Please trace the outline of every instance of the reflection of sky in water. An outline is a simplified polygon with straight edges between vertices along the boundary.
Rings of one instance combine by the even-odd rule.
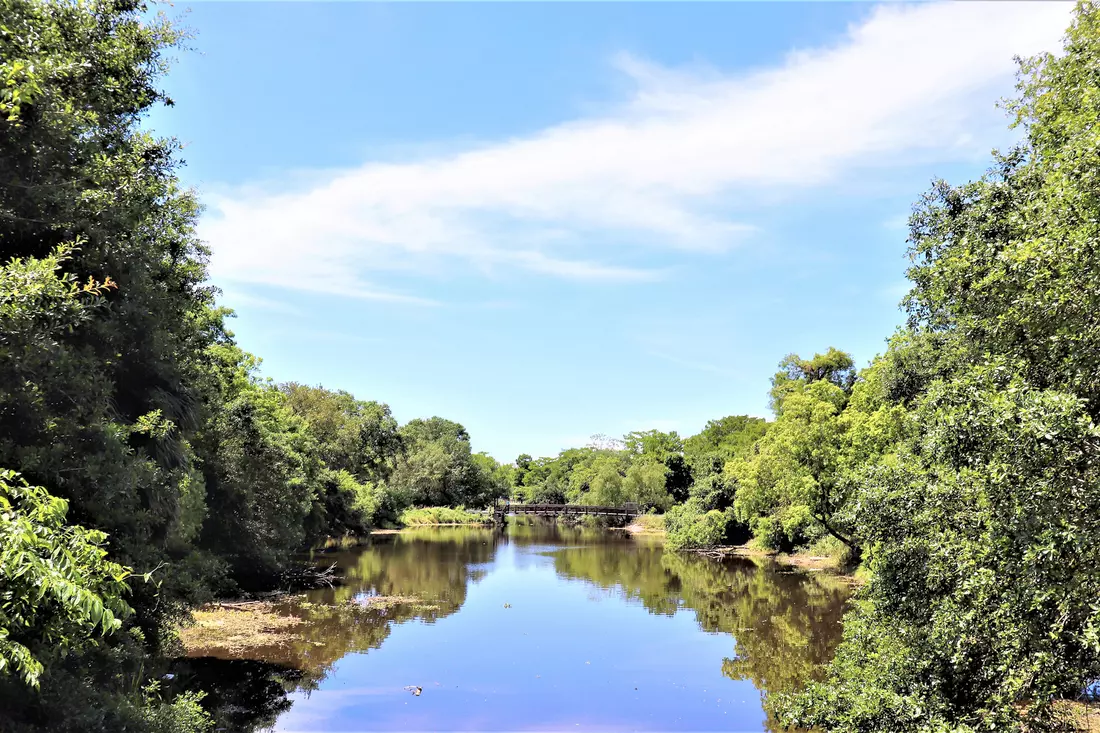
[[[347,654],[330,665],[314,691],[292,693],[293,707],[279,718],[275,730],[281,733],[308,733],[378,730],[683,730],[764,731],[760,694],[750,679],[730,679],[728,660],[739,655],[761,657],[759,649],[737,645],[729,631],[766,634],[779,629],[793,638],[781,637],[746,676],[759,680],[786,678],[768,665],[801,670],[834,643],[844,591],[822,590],[814,578],[779,575],[744,562],[733,569],[697,558],[662,557],[661,549],[622,542],[572,542],[568,536],[556,545],[528,535],[508,540],[487,533],[476,548],[445,542],[440,534],[423,544],[411,536],[364,551],[378,558],[360,557],[360,566],[372,569],[358,580],[414,591],[409,582],[396,577],[397,568],[433,586],[424,595],[447,596],[461,604],[438,613],[434,621],[394,619],[378,648]],[[815,598],[818,608],[789,609],[792,600]],[[411,685],[423,687],[420,697],[404,689]],[[813,634],[828,636],[826,641],[804,638]]]

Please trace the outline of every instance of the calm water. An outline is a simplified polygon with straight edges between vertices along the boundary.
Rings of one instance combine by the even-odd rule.
[[[766,562],[743,559],[719,561],[664,552],[660,544],[606,530],[565,529],[541,524],[509,527],[506,533],[489,529],[437,528],[374,539],[372,545],[328,554],[348,576],[344,587],[312,593],[294,612],[308,619],[295,643],[247,652],[254,661],[189,660],[179,678],[182,684],[213,685],[213,699],[233,712],[233,728],[287,733],[382,730],[770,730],[761,705],[761,693],[790,689],[816,673],[839,639],[841,613],[850,591],[829,576],[786,572]],[[423,603],[377,608],[363,602],[370,596],[417,596]],[[224,659],[240,656],[220,649],[207,652]],[[405,686],[420,686],[418,697]]]

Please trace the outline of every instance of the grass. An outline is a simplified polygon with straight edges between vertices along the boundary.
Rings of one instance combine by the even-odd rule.
[[[438,606],[423,601],[416,596],[394,595],[360,597],[336,604],[315,604],[305,601],[302,596],[285,596],[275,601],[256,601],[224,602],[208,604],[192,612],[193,623],[179,628],[179,638],[188,656],[226,656],[248,658],[250,654],[277,647],[291,647],[298,643],[309,642],[308,630],[318,619],[331,621],[333,613],[347,617],[346,623],[355,623],[359,613],[366,611],[389,611],[398,607],[408,607],[418,612],[437,610]]]
[[[275,604],[265,601],[249,601],[251,602],[210,604],[192,612],[194,623],[181,629],[179,635],[184,648],[190,653],[214,650],[236,653],[252,648],[274,646],[286,643],[295,637],[294,630],[305,621],[301,618],[292,614],[277,612]]]
[[[404,510],[398,519],[403,526],[409,527],[439,525],[455,525],[488,524],[492,521],[488,515],[468,511],[461,507],[457,508],[441,507],[423,507]]]
[[[638,533],[665,533],[665,515],[661,514],[645,514],[636,517],[628,528],[633,532]]]

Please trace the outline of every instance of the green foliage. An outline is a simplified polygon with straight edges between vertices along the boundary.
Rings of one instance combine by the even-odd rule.
[[[453,508],[445,507],[425,507],[405,510],[399,517],[399,521],[402,525],[410,527],[416,526],[439,525],[485,524],[491,521],[489,515],[467,511],[462,507]]]
[[[722,544],[727,540],[735,522],[732,511],[706,510],[699,499],[693,498],[683,504],[672,507],[665,515],[665,526],[667,534],[666,544],[671,549],[690,549],[711,547]]]
[[[739,519],[750,527],[757,542],[765,548],[786,551],[818,540],[825,533],[847,545],[854,559],[859,557],[862,543],[850,514],[851,496],[863,482],[862,474],[888,458],[903,436],[909,422],[904,407],[893,402],[891,390],[898,373],[896,359],[878,359],[852,382],[846,374],[838,380],[823,378],[788,380],[785,372],[779,372],[776,383],[784,387],[778,417],[751,449],[725,464],[727,481],[738,488],[733,505]],[[830,349],[827,364],[847,364],[851,359],[835,349]],[[908,344],[903,335],[897,336],[895,344]],[[788,357],[784,362],[802,362],[795,357]]]
[[[686,461],[683,442],[675,431],[667,433],[655,430],[631,432],[624,437],[625,450],[637,460],[649,464],[660,464],[665,468],[663,491],[657,492],[655,487],[648,490],[648,495],[645,499],[639,494],[635,501],[652,506],[660,506],[676,501],[682,501],[687,498],[693,479],[692,472]]]
[[[746,452],[766,430],[766,420],[737,415],[710,422],[701,434],[682,440],[676,432],[638,431],[627,434],[621,442],[602,440],[581,448],[565,449],[556,457],[535,459],[525,454],[517,458],[511,475],[512,491],[516,500],[546,503],[570,503],[602,505],[617,505],[632,501],[645,509],[665,510],[691,496],[700,496],[707,508],[724,509],[732,505],[734,488],[721,472],[727,460]]]
[[[281,385],[280,390],[286,395],[287,405],[294,414],[305,420],[318,446],[319,457],[330,470],[349,472],[359,480],[376,482],[385,480],[392,469],[392,460],[403,449],[397,423],[386,404],[358,400],[346,391],[332,391],[319,387],[310,387],[291,382]]]
[[[672,496],[667,489],[667,481],[669,470],[665,464],[654,461],[636,460],[631,465],[622,481],[622,490],[624,495],[637,504],[644,510],[654,509],[665,511],[671,507],[674,501]]]
[[[785,392],[778,418],[751,452],[726,464],[726,473],[737,486],[734,508],[739,519],[749,524],[758,542],[771,549],[789,549],[813,538],[814,522],[850,543],[850,531],[838,525],[835,514],[844,503],[846,486],[840,474],[844,431],[841,415],[849,394],[827,378],[809,381],[783,383]],[[796,358],[787,356],[786,363]]]
[[[386,506],[385,483],[392,473],[395,460],[402,453],[403,445],[396,422],[386,404],[358,400],[346,392],[288,383],[280,386],[289,410],[304,422],[313,442],[311,454],[320,465],[317,491],[306,527],[307,538],[312,542],[322,537],[364,533],[373,524],[392,513],[393,507]]]
[[[162,702],[156,697],[160,686],[154,683],[144,690],[147,699],[142,711],[143,726],[152,733],[207,733],[214,729],[214,721],[201,704],[205,696],[202,691],[185,691],[167,703]]]
[[[845,393],[850,393],[857,376],[853,359],[850,355],[831,346],[825,354],[815,354],[812,359],[804,359],[795,354],[789,354],[779,364],[780,370],[772,377],[772,388],[769,394],[771,408],[778,415],[782,413],[784,401],[791,392],[800,391],[812,383],[821,381],[826,382],[838,388]]]
[[[1100,380],[1100,329],[1096,326],[1100,190],[1100,76],[1100,7],[1082,2],[1068,34],[1064,57],[1045,56],[1022,62],[1018,99],[1009,105],[1027,136],[1020,146],[997,159],[985,178],[958,188],[937,182],[911,217],[910,330],[896,337],[869,384],[868,403],[904,405],[911,411],[892,456],[862,469],[860,491],[850,502],[852,519],[870,553],[871,580],[850,618],[828,679],[798,695],[781,695],[768,702],[785,723],[841,731],[1066,730],[1056,700],[1077,695],[1100,676],[1100,563],[1095,538],[1100,535]]]
[[[1100,611],[1094,602],[1100,592],[1100,552],[1092,540],[1100,530],[1100,433],[1085,412],[1083,402],[1061,392],[1031,388],[1005,368],[979,366],[950,382],[935,385],[917,411],[926,428],[919,455],[910,455],[871,474],[855,516],[873,549],[872,577],[857,615],[851,619],[829,686],[816,687],[784,709],[798,725],[825,725],[845,731],[898,730],[945,725],[1008,729],[1020,725],[1016,703],[1031,700],[1032,727],[1050,723],[1052,700],[1074,694],[1100,675],[1097,645]]]
[[[463,506],[483,507],[508,494],[509,488],[508,481],[488,455],[475,456],[472,452],[469,435],[460,424],[438,417],[412,420],[399,430],[406,451],[399,455],[388,483],[399,509],[411,506]]]
[[[228,561],[236,579],[247,587],[256,588],[269,584],[293,553],[303,547],[306,539],[306,519],[319,492],[318,477],[321,469],[313,438],[304,422],[287,407],[285,393],[255,377],[258,361],[234,346],[219,345],[212,348],[212,361],[217,365],[219,410],[211,417],[196,439],[208,493],[209,514],[202,530],[202,545]]]
[[[130,609],[122,599],[130,570],[106,559],[106,535],[100,531],[64,524],[68,506],[64,500],[49,495],[44,488],[29,485],[14,471],[0,470],[0,675],[16,675],[36,687],[43,670],[42,656],[56,657],[83,646],[96,635],[117,631]]]
[[[692,474],[693,482],[690,492],[692,496],[699,497],[708,509],[725,509],[732,506],[736,487],[724,473],[724,468],[729,461],[745,456],[766,432],[768,423],[762,418],[739,415],[709,421],[700,433],[685,440],[684,445],[685,460]]]

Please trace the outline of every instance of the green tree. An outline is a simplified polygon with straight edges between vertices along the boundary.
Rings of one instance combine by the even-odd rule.
[[[1100,675],[1100,559],[1097,555],[1100,509],[1098,418],[1100,331],[1096,324],[1100,186],[1100,84],[1100,10],[1094,2],[1079,4],[1061,58],[1048,55],[1022,62],[1018,98],[1009,104],[1026,136],[983,179],[957,188],[941,182],[922,200],[911,219],[910,331],[887,356],[894,378],[882,380],[913,406],[913,432],[890,460],[868,472],[853,512],[871,551],[872,578],[850,618],[828,680],[794,696],[779,696],[769,703],[787,723],[842,731],[1061,730],[1056,699],[1075,696]],[[920,369],[921,349],[940,342],[948,353]]]
[[[106,559],[106,535],[100,531],[64,524],[68,506],[64,500],[50,496],[43,488],[29,485],[15,471],[1,470],[0,475],[0,676],[17,675],[29,685],[37,686],[45,663],[86,645],[97,634],[116,632],[130,609],[123,599],[129,570]]]
[[[318,445],[319,456],[327,467],[336,471],[345,470],[364,481],[384,481],[392,468],[392,460],[403,448],[398,426],[387,404],[359,400],[346,391],[331,391],[319,386],[314,387],[288,382],[279,387],[286,396],[288,408],[306,422]]]
[[[665,478],[664,493],[668,494],[673,501],[683,501],[688,497],[692,481],[692,474],[684,455],[684,443],[675,431],[666,433],[658,430],[636,431],[623,437],[627,452],[631,454],[634,460],[661,463],[665,468]]]
[[[295,552],[304,548],[307,538],[305,521],[321,492],[319,481],[322,465],[317,458],[317,446],[304,421],[290,410],[284,393],[256,376],[259,360],[234,346],[220,345],[211,348],[218,367],[218,409],[195,439],[208,492],[209,514],[202,528],[201,544],[229,562],[235,580],[251,590],[270,586]]]
[[[831,346],[825,354],[815,354],[812,359],[804,359],[793,353],[786,356],[779,364],[780,370],[772,377],[772,388],[770,392],[770,407],[778,415],[782,412],[783,402],[788,394],[816,381],[827,381],[848,394],[854,385],[857,374],[854,363],[850,355]]]
[[[666,464],[654,460],[636,459],[627,470],[622,483],[623,494],[626,500],[637,503],[642,509],[656,509],[663,512],[672,506],[674,500],[667,488],[667,481],[669,470]]]
[[[484,506],[497,497],[506,495],[508,486],[486,470],[485,457],[476,458],[471,449],[469,434],[461,424],[439,417],[412,420],[399,430],[406,451],[397,458],[395,467],[388,483],[397,507],[418,506]]]
[[[98,1],[80,4],[2,0],[0,40],[0,181],[0,239],[7,257],[42,259],[67,246],[68,258],[58,261],[65,276],[113,285],[100,294],[104,306],[91,311],[78,327],[51,330],[26,353],[5,352],[0,398],[0,461],[65,499],[82,524],[109,532],[112,556],[141,573],[179,561],[178,550],[186,545],[184,519],[202,500],[202,487],[192,466],[187,434],[202,420],[202,399],[198,386],[206,345],[220,337],[220,319],[209,317],[215,291],[204,284],[206,252],[192,231],[198,208],[193,196],[179,187],[175,174],[177,142],[157,138],[142,129],[141,119],[154,105],[168,101],[156,86],[167,64],[163,53],[182,39],[167,22],[143,14],[144,6],[133,2]],[[134,586],[132,602],[150,643],[158,639],[162,620],[179,614],[182,599],[193,596],[192,572],[183,567],[162,575],[160,588]]]
[[[685,461],[692,475],[691,496],[699,499],[706,510],[725,510],[733,505],[737,483],[724,471],[726,464],[732,460],[744,457],[764,435],[769,424],[765,419],[739,415],[709,421],[702,431],[684,441],[684,451]]]
[[[752,451],[727,464],[726,472],[738,487],[734,504],[738,518],[749,524],[754,534],[765,546],[786,550],[811,538],[810,532],[817,526],[854,548],[855,543],[848,528],[842,527],[836,517],[844,504],[848,486],[841,471],[845,424],[841,419],[854,380],[848,378],[852,358],[833,348],[825,356],[819,355],[809,362],[792,355],[784,359],[773,383],[772,400],[780,400],[776,406],[778,417]],[[825,376],[838,365],[844,365],[842,378],[832,379]],[[796,370],[807,375],[794,379],[787,375]]]
[[[308,538],[363,533],[381,516],[376,517],[385,502],[384,486],[403,447],[397,424],[386,404],[358,400],[350,393],[291,383],[280,385],[290,411],[304,421],[316,447],[316,457],[320,462],[319,485],[306,528]]]

